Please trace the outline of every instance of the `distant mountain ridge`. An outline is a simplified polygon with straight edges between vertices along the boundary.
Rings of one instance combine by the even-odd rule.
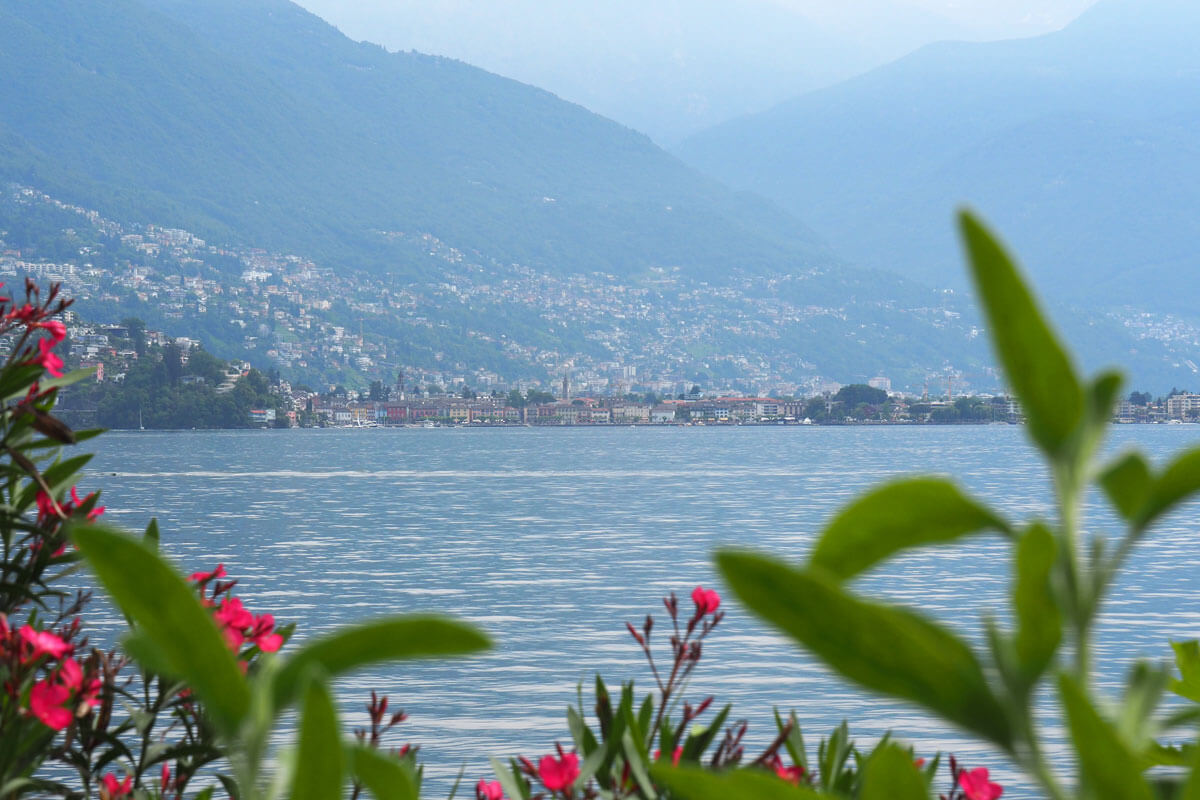
[[[966,201],[985,213],[1023,256],[1040,286],[1059,297],[1107,305],[1142,304],[1164,310],[1194,310],[1200,291],[1193,280],[1179,286],[1179,268],[1189,262],[1200,234],[1200,116],[1200,4],[1178,0],[1102,0],[1064,30],[1024,41],[934,44],[888,66],[830,88],[802,96],[762,114],[736,120],[692,138],[676,149],[681,158],[735,186],[764,194],[800,216],[852,261],[893,270],[934,285],[961,286],[958,251],[948,220],[953,207]]]
[[[0,177],[34,184],[129,220],[164,220],[217,237],[306,252],[332,261],[405,273],[382,232],[427,233],[494,257],[558,270],[635,274],[657,265],[682,266],[695,274],[716,277],[733,268],[753,272],[832,260],[809,230],[765,201],[735,194],[667,155],[643,136],[536,89],[450,60],[351,42],[329,25],[285,0],[111,0],[0,0],[0,108]]]

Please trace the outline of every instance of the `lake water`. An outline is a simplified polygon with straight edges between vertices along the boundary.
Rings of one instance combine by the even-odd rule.
[[[648,688],[649,672],[623,624],[651,613],[664,622],[660,597],[674,589],[688,609],[694,585],[718,586],[709,556],[719,545],[747,546],[797,560],[805,557],[824,521],[851,496],[891,475],[946,472],[1017,520],[1051,513],[1046,475],[1019,427],[983,427],[822,427],[359,430],[110,433],[96,441],[98,454],[81,489],[103,488],[110,522],[135,530],[157,515],[166,552],[187,572],[225,563],[249,608],[297,622],[300,639],[377,614],[437,610],[476,622],[497,640],[496,650],[469,660],[403,663],[343,681],[338,688],[345,720],[362,725],[368,690],[385,692],[411,715],[395,739],[420,744],[432,797],[442,796],[462,764],[471,783],[488,774],[487,756],[542,755],[569,738],[564,714],[578,684],[599,671],[612,684],[631,678]],[[870,742],[889,729],[926,755],[950,749],[969,765],[988,765],[1014,798],[1033,796],[1005,760],[912,707],[853,691],[726,598],[727,618],[708,642],[688,697],[734,702],[734,717],[750,720],[749,744],[760,747],[772,738],[771,708],[795,709],[811,744],[846,717],[856,738]],[[1171,515],[1137,552],[1105,612],[1095,662],[1105,684],[1116,686],[1134,657],[1169,658],[1168,639],[1200,638],[1200,524],[1191,505]],[[922,608],[978,642],[980,612],[1004,609],[1009,548],[999,538],[985,535],[953,548],[925,549],[883,566],[858,586]],[[1200,426],[1127,426],[1114,431],[1111,449],[1137,444],[1158,461],[1200,440]],[[1099,498],[1094,498],[1089,524],[1115,529]]]

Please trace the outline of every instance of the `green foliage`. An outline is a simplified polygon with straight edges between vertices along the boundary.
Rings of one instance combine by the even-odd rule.
[[[863,404],[872,405],[881,405],[889,399],[885,391],[863,384],[850,384],[840,388],[834,396],[832,400],[842,403],[846,409],[853,409]]]
[[[864,773],[862,792],[859,796],[862,800],[926,800],[929,791],[928,778],[915,766],[912,753],[892,743],[885,743],[876,749],[867,763]]]
[[[726,551],[718,555],[717,564],[732,589],[750,609],[800,642],[848,678],[870,689],[920,703],[964,728],[979,734],[1005,749],[1013,747],[1013,730],[1001,705],[990,688],[978,660],[967,645],[943,627],[907,611],[859,599],[842,588],[828,573],[816,566],[801,571],[753,554]]]
[[[835,518],[822,535],[810,559],[812,565],[819,567],[844,580],[870,568],[895,553],[919,545],[953,541],[965,535],[984,529],[1007,530],[1007,525],[990,511],[964,495],[952,483],[937,479],[911,479],[896,482],[876,490],[854,503]]]
[[[1156,519],[1200,490],[1200,451],[1186,452],[1157,473],[1139,453],[1124,454],[1102,469],[1092,463],[1120,390],[1120,376],[1106,371],[1090,381],[1081,380],[1005,250],[978,220],[964,212],[961,226],[971,267],[998,356],[1028,418],[1028,433],[1048,461],[1060,510],[1055,521],[1034,520],[1017,533],[999,515],[940,480],[906,480],[879,488],[850,503],[826,528],[803,569],[763,556],[729,550],[717,555],[717,565],[739,600],[845,677],[876,692],[913,702],[1004,749],[1055,800],[1072,796],[1046,762],[1032,698],[1051,674],[1077,757],[1079,798],[1146,798],[1169,795],[1181,787],[1191,796],[1200,793],[1197,773],[1156,778],[1154,791],[1142,770],[1157,764],[1192,767],[1192,745],[1171,748],[1157,742],[1169,729],[1196,719],[1197,708],[1164,720],[1156,713],[1164,687],[1193,701],[1200,700],[1200,649],[1194,641],[1173,644],[1181,678],[1170,680],[1160,669],[1137,663],[1115,713],[1097,699],[1091,680],[1091,634],[1098,608],[1129,552]],[[1012,632],[985,620],[989,650],[980,654],[948,630],[909,611],[854,596],[841,582],[906,549],[954,542],[973,531],[996,529],[1012,538]],[[862,796],[926,797],[928,790],[902,751],[880,749],[867,765]],[[1113,548],[1102,533],[1087,537],[1079,527],[1082,500],[1090,480],[1102,487],[1127,527]]]
[[[250,692],[246,681],[211,616],[198,602],[194,589],[162,560],[155,550],[115,530],[98,526],[88,526],[71,532],[74,542],[116,604],[134,623],[158,655],[156,665],[185,680],[206,700],[216,723],[226,731],[233,731],[248,712]],[[138,580],[128,580],[130,575],[138,575]]]
[[[230,756],[241,795],[254,798],[266,791],[264,776],[269,735],[280,714],[299,696],[304,696],[298,747],[290,777],[294,796],[328,797],[337,794],[346,779],[347,766],[363,769],[359,780],[380,787],[380,796],[411,796],[408,777],[389,770],[367,755],[344,756],[341,736],[325,683],[329,678],[369,664],[412,657],[476,652],[488,646],[487,638],[466,626],[433,618],[399,618],[363,624],[310,643],[285,660],[266,657],[261,669],[244,678],[229,648],[191,586],[163,560],[151,546],[104,527],[78,526],[71,533],[86,560],[121,611],[127,615],[137,631],[131,650],[152,668],[183,679],[206,705]]]
[[[153,348],[142,358],[133,364],[121,382],[109,381],[74,387],[68,407],[95,406],[98,422],[108,428],[129,429],[143,427],[155,429],[226,428],[246,428],[251,426],[250,409],[275,409],[279,419],[286,411],[264,375],[254,368],[236,380],[230,391],[218,391],[230,369],[229,365],[201,349],[194,349],[189,353],[187,365],[182,365],[178,348],[171,344],[162,348]]]
[[[671,790],[673,796],[685,800],[762,800],[766,798],[777,798],[781,800],[805,800],[820,796],[815,790],[806,786],[792,786],[767,772],[756,769],[743,769],[716,775],[699,768],[671,768],[663,766],[655,766],[652,771],[655,779]]]

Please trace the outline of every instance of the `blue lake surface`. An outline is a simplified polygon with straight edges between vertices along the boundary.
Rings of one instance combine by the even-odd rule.
[[[411,715],[394,741],[420,744],[431,797],[442,796],[463,764],[470,784],[489,774],[487,756],[546,754],[557,740],[569,743],[564,708],[598,670],[612,684],[630,678],[649,689],[650,674],[623,624],[655,613],[663,630],[662,595],[675,590],[683,601],[697,583],[723,590],[709,557],[720,546],[746,546],[797,560],[805,558],[824,522],[853,495],[892,475],[947,473],[1018,521],[1052,514],[1047,475],[1019,427],[981,427],[823,427],[323,430],[218,432],[113,432],[95,441],[98,454],[81,489],[103,488],[110,522],[135,530],[158,517],[165,551],[186,573],[224,562],[249,608],[297,623],[300,640],[347,622],[395,612],[438,611],[476,622],[498,642],[494,651],[472,659],[392,665],[338,683],[344,720],[361,726],[367,693],[376,688]],[[726,598],[727,619],[709,639],[688,694],[693,703],[711,693],[750,722],[748,753],[773,738],[772,708],[795,709],[812,745],[845,717],[855,737],[869,743],[889,730],[925,755],[950,749],[969,765],[988,765],[1013,798],[1036,796],[1002,757],[911,706],[853,690]],[[1114,690],[1135,658],[1169,659],[1168,639],[1200,638],[1200,525],[1195,504],[1171,514],[1138,549],[1104,611],[1095,666],[1100,679]],[[920,550],[885,565],[858,582],[859,589],[923,609],[979,643],[981,613],[1005,614],[1009,547],[997,536],[980,536],[956,547]],[[1200,426],[1125,426],[1114,430],[1109,449],[1138,445],[1158,464],[1175,451],[1200,442]],[[1087,524],[1098,530],[1118,530],[1100,497],[1092,497]],[[1049,709],[1046,721],[1057,738],[1062,732]]]

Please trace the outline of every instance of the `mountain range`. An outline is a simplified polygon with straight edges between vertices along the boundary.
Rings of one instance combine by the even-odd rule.
[[[661,149],[644,135],[538,89],[450,59],[353,42],[328,24],[286,0],[0,0],[0,152],[0,178],[116,220],[130,231],[148,223],[185,229],[238,253],[293,254],[336,272],[340,286],[353,286],[353,302],[322,323],[344,329],[369,312],[389,368],[442,366],[448,352],[478,354],[492,365],[544,378],[581,365],[637,364],[641,374],[756,376],[755,381],[863,380],[881,372],[895,376],[899,387],[917,388],[930,372],[990,373],[987,355],[969,303],[911,278],[945,285],[942,274],[893,260],[862,257],[855,241],[831,225],[833,248],[788,207],[827,227],[826,205],[853,207],[852,192],[906,173],[902,136],[860,169],[813,164],[830,185],[786,196],[733,175],[732,163],[707,165],[727,180],[763,193],[734,190]],[[1067,329],[1093,334],[1080,348],[1087,364],[1133,359],[1140,385],[1162,389],[1193,374],[1196,342],[1148,338],[1121,319],[1080,310],[1065,315]],[[259,353],[281,352],[303,320],[252,317],[228,307],[219,323],[228,356],[249,324]],[[797,101],[803,107],[815,96],[842,109],[824,122],[861,125],[858,93],[886,79],[886,69]],[[35,215],[8,225],[47,252],[70,245]],[[745,144],[764,160],[787,150],[788,138],[766,134]],[[828,145],[825,155],[832,163],[871,131],[846,129],[841,149]],[[239,262],[218,252],[206,255],[204,279]],[[958,264],[957,246],[941,239],[927,258]],[[961,91],[992,89],[982,71],[961,78]],[[885,238],[886,226],[863,225],[862,242]],[[364,379],[347,356],[341,381]],[[930,214],[936,227],[947,229],[947,205]],[[698,138],[680,152],[703,163]],[[838,251],[859,256],[868,268],[853,267]],[[164,316],[179,336],[193,332]],[[210,325],[198,309],[190,325]],[[119,242],[108,242],[105,253],[123,253]],[[17,202],[11,214],[35,213]],[[961,130],[986,128],[968,119]]]
[[[943,43],[927,46],[898,61],[832,87],[802,95],[761,114],[740,118],[690,138],[675,150],[683,159],[736,187],[751,190],[782,204],[825,236],[836,251],[856,263],[889,269],[935,286],[962,287],[962,274],[949,220],[953,207],[967,202],[986,214],[1024,257],[1039,285],[1057,299],[1099,307],[1127,306],[1191,313],[1200,297],[1200,286],[1185,277],[1195,271],[1194,244],[1200,236],[1200,121],[1200,4],[1184,0],[1101,0],[1065,29],[1035,38],[981,43]]]
[[[88,2],[69,0],[3,0],[0,7],[0,106],[5,109],[0,174],[126,217],[152,219],[243,243],[294,248],[341,263],[404,272],[381,232],[427,233],[503,260],[567,270],[632,274],[654,265],[685,265],[699,275],[718,275],[729,268],[753,271],[829,258],[813,234],[790,217],[757,198],[735,194],[664,153],[644,136],[536,89],[451,60],[352,42],[315,16],[284,0],[176,0]]]

